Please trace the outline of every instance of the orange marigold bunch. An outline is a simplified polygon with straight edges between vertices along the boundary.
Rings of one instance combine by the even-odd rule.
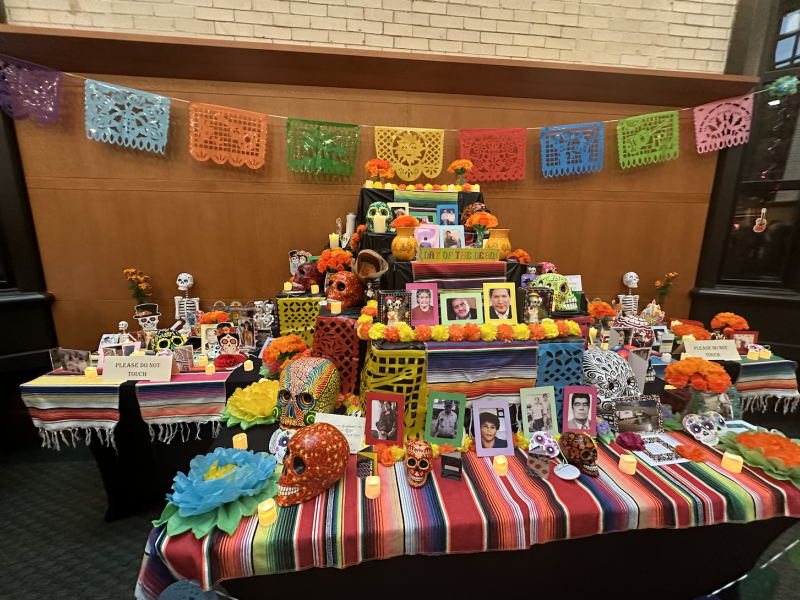
[[[478,212],[472,214],[466,222],[466,227],[478,227],[493,228],[498,226],[498,219],[493,215],[487,212]]]
[[[598,320],[604,317],[616,316],[617,312],[606,302],[597,301],[588,303],[588,311],[592,317]]]
[[[509,343],[513,340],[514,334],[512,326],[507,324],[501,324],[497,326],[497,339],[504,342]]]
[[[569,327],[565,320],[558,320],[555,322],[558,329],[558,337],[567,337],[569,334]]]
[[[481,333],[480,332],[480,326],[474,323],[469,322],[463,326],[464,332],[464,337],[469,341],[476,342],[480,340]],[[450,332],[450,338],[452,339],[452,332]]]
[[[531,261],[529,254],[522,249],[517,249],[508,256],[513,257],[518,257],[520,264],[529,264]]]
[[[278,357],[283,353],[298,352],[303,352],[308,349],[307,345],[302,338],[294,334],[290,334],[273,340],[267,349],[265,356],[265,361],[269,363],[277,361]]]
[[[377,159],[368,160],[365,166],[365,170],[373,177],[382,177],[393,178],[395,174],[391,165],[388,161]]]
[[[384,339],[389,342],[395,342],[399,341],[399,331],[397,327],[391,326],[386,328],[384,331]]]
[[[675,447],[676,452],[682,457],[695,462],[705,462],[706,454],[702,449],[695,446],[679,445]]]
[[[415,333],[417,341],[424,342],[431,340],[431,327],[427,325],[420,325],[415,328]]]
[[[203,314],[200,320],[200,324],[207,324],[220,323],[229,321],[230,317],[228,313],[224,311],[212,311]]]
[[[367,340],[369,339],[369,331],[372,326],[372,323],[361,323],[358,327],[357,334],[360,339]]]
[[[730,312],[725,312],[719,313],[711,320],[711,329],[722,329],[726,327],[730,327],[734,330],[749,330],[749,323],[742,317]]]
[[[452,452],[453,452],[457,449],[455,447],[449,444],[440,444],[439,447],[439,455],[444,454]]]
[[[367,229],[367,225],[359,225],[356,231],[351,238],[350,243],[351,250],[354,252],[357,250],[359,242],[361,236]]]
[[[711,340],[711,333],[702,327],[688,324],[677,324],[672,326],[672,330],[677,336],[684,337],[691,334],[697,340]]]
[[[348,268],[352,263],[352,252],[339,248],[335,248],[332,250],[325,250],[322,254],[317,264],[317,268],[320,273],[325,273],[328,268],[338,271],[343,271],[346,265]]]
[[[688,385],[697,390],[704,392],[712,391],[718,393],[725,393],[732,384],[730,378],[721,365],[698,357],[690,357],[679,361],[674,361],[667,366],[664,378],[666,382],[678,388],[682,388]]]
[[[307,358],[311,357],[311,351],[308,347],[304,351],[296,353],[296,354],[286,359],[280,366],[281,370],[285,369],[287,365],[291,362],[301,358]]]
[[[124,269],[123,273],[126,277],[132,296],[136,301],[138,303],[143,303],[153,293],[151,284],[149,283],[150,277],[146,275],[141,271],[134,269]]]
[[[453,161],[447,169],[449,173],[462,174],[472,170],[473,166],[472,162],[466,159],[459,159],[454,161]]]
[[[758,432],[756,433],[745,433],[739,434],[736,438],[737,442],[749,448],[762,448],[766,458],[776,458],[782,461],[786,467],[800,466],[800,446],[786,437],[776,434],[765,432]]]
[[[463,340],[465,336],[465,331],[463,326],[459,324],[451,324],[448,328],[448,332],[450,341],[459,342]]]
[[[378,311],[376,307],[375,307],[366,306],[361,309],[360,313],[363,315],[367,315],[372,317],[376,319],[378,315]]]
[[[541,324],[536,323],[534,324],[529,324],[528,328],[529,328],[532,340],[540,340],[544,339],[546,334],[544,329]]]
[[[416,227],[420,225],[419,220],[414,217],[410,215],[403,215],[391,221],[391,225],[393,228],[404,227]]]

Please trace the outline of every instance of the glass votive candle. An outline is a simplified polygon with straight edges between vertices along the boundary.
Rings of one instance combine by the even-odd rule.
[[[377,476],[368,476],[365,481],[365,493],[366,497],[370,499],[374,499],[380,496],[381,491],[380,478]]]
[[[266,500],[258,505],[258,511],[259,525],[265,527],[272,525],[277,520],[277,510],[275,500],[271,498]]]

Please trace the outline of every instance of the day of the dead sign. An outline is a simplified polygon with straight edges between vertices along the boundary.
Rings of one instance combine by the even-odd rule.
[[[420,248],[417,257],[420,262],[495,262],[499,260],[499,249],[495,248]]]

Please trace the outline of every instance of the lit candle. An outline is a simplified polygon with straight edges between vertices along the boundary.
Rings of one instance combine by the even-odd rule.
[[[258,505],[258,511],[259,525],[265,527],[272,525],[277,520],[277,510],[275,500],[271,498],[266,500]]]
[[[671,353],[662,353],[661,357],[663,362],[668,363],[672,362],[672,358]]]
[[[695,337],[691,334],[687,334],[689,335],[683,336],[682,340],[685,342],[686,341],[695,341]]]
[[[312,284],[311,289],[311,293],[314,294],[319,294],[320,290],[320,289],[319,285],[315,284]]]
[[[285,282],[283,288],[285,292],[288,292],[292,290],[292,284],[289,282]]]
[[[370,499],[374,499],[380,496],[381,491],[380,480],[379,476],[370,476],[366,478],[365,485],[365,493],[366,497]]]
[[[329,301],[330,309],[331,314],[340,314],[342,310],[342,303],[339,301]]]
[[[141,349],[137,350],[136,349],[133,353],[134,356],[143,356],[146,354],[145,350]]]
[[[473,184],[472,187],[472,191],[476,192],[480,192],[480,185],[478,184]]]
[[[236,449],[247,450],[248,446],[247,433],[241,433],[233,436],[233,447]]]
[[[684,359],[689,358],[692,356],[688,353],[684,352],[681,355],[680,361],[681,360],[686,360]]]
[[[758,360],[760,355],[759,351],[755,350],[749,350],[747,354],[747,358],[751,360]]]
[[[338,248],[340,247],[339,242],[339,238],[338,234],[329,234],[329,245],[331,249]]]
[[[764,349],[759,352],[759,357],[763,359],[770,359],[772,355],[771,351],[766,349]]]
[[[91,367],[87,367],[84,371],[85,377],[90,378],[98,377],[97,376],[97,370],[95,367],[89,366]]]
[[[197,362],[198,366],[206,366],[208,363],[208,359],[207,355],[202,354],[198,356]]]
[[[508,462],[505,456],[496,456],[493,460],[493,469],[496,475],[501,476],[506,476],[508,469]]]
[[[622,472],[631,475],[635,474],[636,470],[637,462],[634,456],[627,454],[620,456],[619,462],[619,467]]]
[[[253,364],[252,360],[246,360],[244,363],[244,370],[247,371],[252,371],[253,369]]]
[[[743,466],[743,459],[741,456],[727,452],[725,452],[722,459],[721,464],[722,468],[730,472],[735,473],[741,473]]]
[[[386,217],[381,215],[375,215],[373,223],[373,228],[375,233],[386,233]]]
[[[208,376],[215,373],[215,367],[213,363],[205,365],[205,372]]]
[[[453,184],[449,184],[447,187],[447,191],[451,192],[455,192],[455,185]]]

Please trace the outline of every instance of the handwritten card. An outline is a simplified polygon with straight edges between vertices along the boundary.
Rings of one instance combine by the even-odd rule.
[[[157,382],[168,382],[171,378],[173,356],[106,356],[103,371],[103,381],[128,381],[133,380]]]
[[[565,275],[565,278],[569,284],[570,288],[573,292],[578,291],[582,291],[582,280],[581,275]]]
[[[350,447],[350,454],[357,454],[363,447],[363,440],[366,422],[366,418],[362,417],[354,417],[325,413],[317,413],[315,423],[328,423],[340,431],[346,438]]]
[[[740,361],[741,357],[738,352],[734,340],[708,340],[704,341],[694,340],[684,340],[685,349],[691,356],[703,358],[707,360],[714,360],[718,361],[723,360]]]

